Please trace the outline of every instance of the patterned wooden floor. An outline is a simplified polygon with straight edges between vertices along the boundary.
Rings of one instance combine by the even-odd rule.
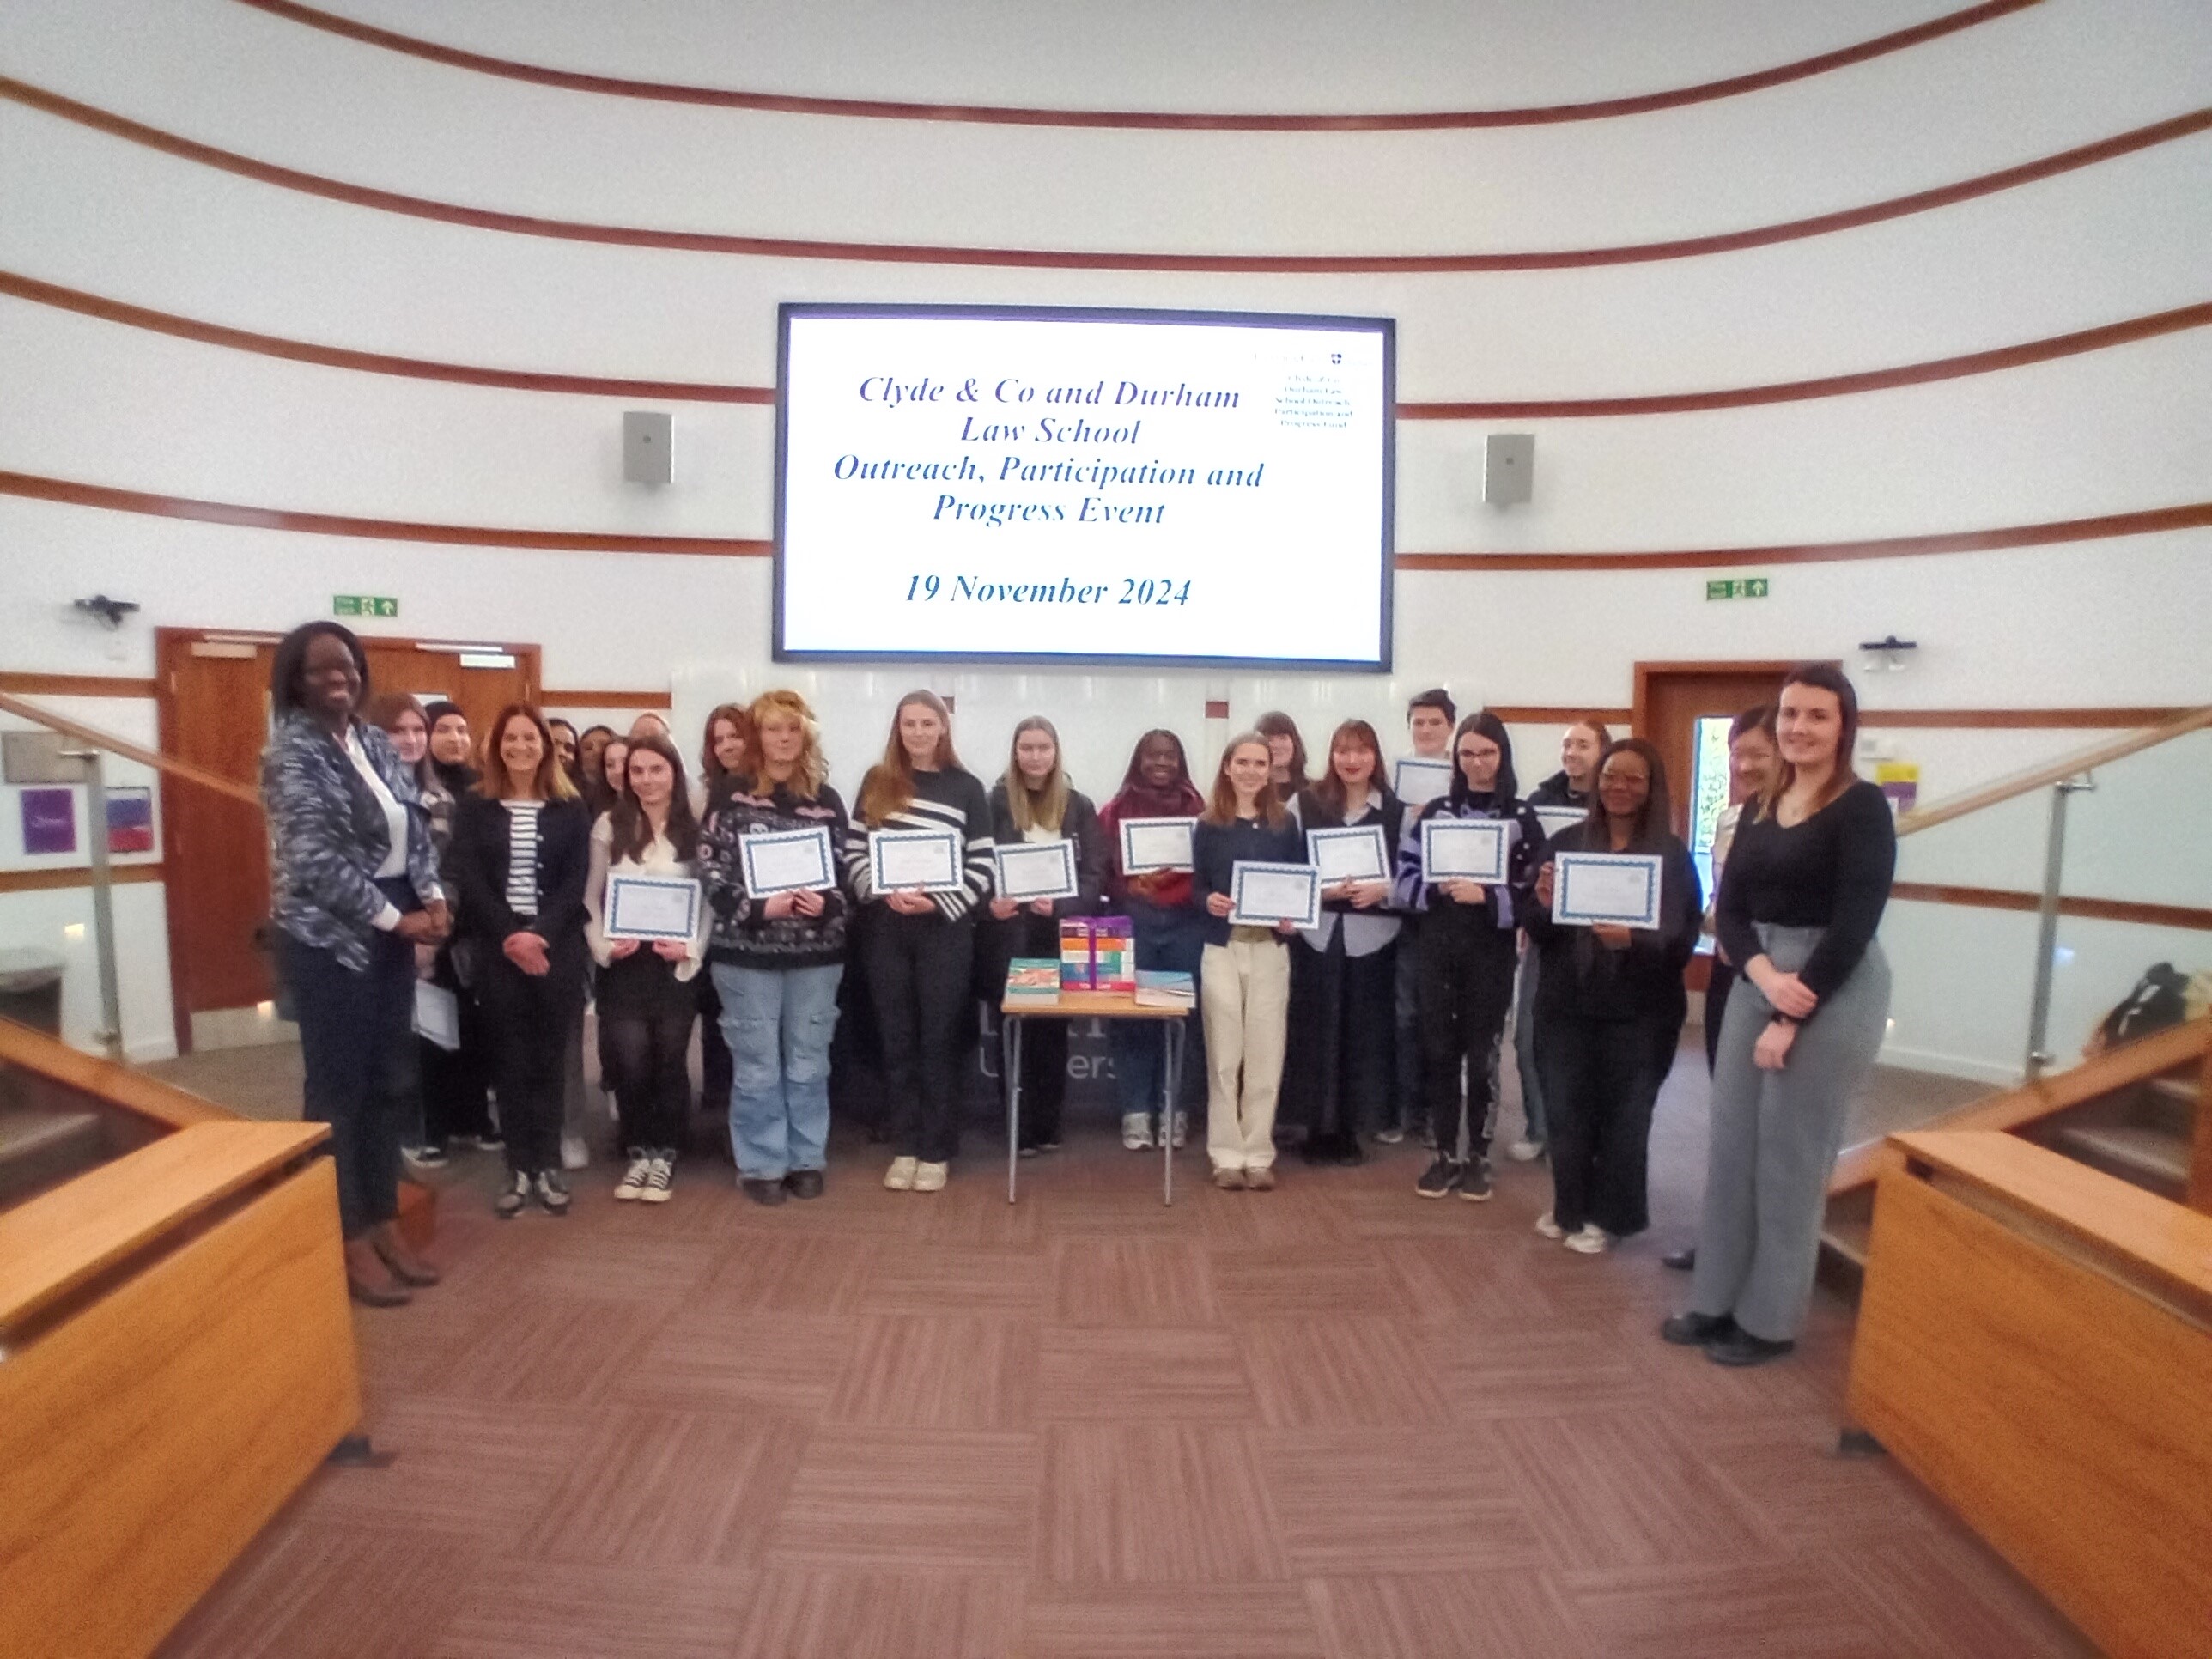
[[[1850,1322],[1824,1293],[1799,1354],[1759,1371],[1729,1372],[1655,1338],[1684,1281],[1656,1261],[1692,1226],[1702,1154],[1703,1075],[1685,1054],[1655,1139],[1655,1234],[1605,1259],[1572,1255],[1530,1231],[1549,1194],[1542,1167],[1504,1166],[1492,1204],[1417,1200],[1418,1153],[1401,1147],[1358,1170],[1311,1171],[1291,1159],[1273,1194],[1212,1192],[1194,1147],[1176,1206],[1160,1206],[1158,1158],[1123,1153],[1100,1121],[1079,1126],[1068,1152],[1025,1164],[1023,1202],[1011,1209],[984,1135],[939,1196],[885,1193],[875,1150],[841,1143],[825,1200],[763,1211],[728,1189],[725,1165],[688,1167],[666,1207],[613,1204],[604,1169],[585,1174],[569,1218],[491,1219],[485,1168],[458,1170],[441,1213],[445,1284],[406,1310],[358,1315],[371,1428],[388,1467],[325,1469],[164,1648],[172,1659],[621,1655],[894,1659],[1486,1656],[2018,1659],[2090,1650],[1893,1464],[1833,1455]]]

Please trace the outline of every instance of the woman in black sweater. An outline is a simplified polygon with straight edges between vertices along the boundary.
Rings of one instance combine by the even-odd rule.
[[[1595,1255],[1647,1227],[1646,1156],[1651,1112],[1686,1015],[1683,975],[1698,938],[1702,901],[1694,863],[1683,842],[1672,834],[1665,774],[1657,750],[1640,738],[1611,743],[1598,763],[1591,816],[1550,839],[1525,923],[1540,959],[1534,1041],[1547,1106],[1554,1205],[1537,1223],[1537,1231],[1579,1253]],[[1658,927],[1561,924],[1552,918],[1559,853],[1653,854],[1662,860]]]
[[[1667,1340],[1703,1346],[1717,1364],[1754,1365],[1788,1352],[1802,1326],[1814,1278],[1827,1183],[1851,1102],[1874,1065],[1887,1029],[1891,972],[1875,936],[1888,896],[1895,861],[1895,830],[1885,797],[1851,770],[1858,711],[1850,683],[1834,667],[1819,664],[1794,671],[1783,683],[1777,726],[1783,764],[1775,787],[1744,812],[1722,881],[1717,907],[1720,942],[1741,974],[1727,1002],[1714,1077],[1708,1176],[1689,1310],[1664,1323]]]
[[[509,1176],[494,1206],[502,1219],[517,1216],[532,1195],[550,1215],[565,1214],[570,1201],[561,1158],[564,1061],[581,1017],[586,953],[584,928],[591,819],[557,758],[544,718],[535,708],[517,703],[503,709],[488,734],[482,782],[457,808],[452,848],[465,927],[479,943],[481,988],[493,1039],[497,1096]]]

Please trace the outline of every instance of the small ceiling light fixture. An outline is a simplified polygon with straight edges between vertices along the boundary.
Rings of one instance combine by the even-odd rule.
[[[1911,654],[1917,648],[1916,641],[1901,641],[1893,633],[1876,641],[1862,641],[1857,647],[1864,672],[1871,673],[1903,671],[1912,660]]]

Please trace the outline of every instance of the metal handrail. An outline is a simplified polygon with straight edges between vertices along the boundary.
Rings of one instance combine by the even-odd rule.
[[[2074,779],[2097,768],[2212,726],[2212,703],[2188,711],[2161,725],[2141,728],[2006,778],[1996,780],[1943,801],[1899,815],[1896,834],[1902,837],[1993,806],[2029,793]]]
[[[151,750],[27,701],[13,694],[0,691],[0,711],[9,714],[259,809],[263,804],[258,788],[155,750]]]

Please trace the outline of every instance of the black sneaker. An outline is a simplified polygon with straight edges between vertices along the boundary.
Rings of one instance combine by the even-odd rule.
[[[1488,1201],[1492,1196],[1492,1170],[1487,1157],[1478,1156],[1471,1158],[1464,1167],[1464,1173],[1458,1189],[1460,1197],[1473,1201]]]
[[[1701,1346],[1719,1340],[1734,1334],[1736,1329],[1732,1316],[1726,1314],[1715,1315],[1690,1311],[1672,1316],[1663,1322],[1659,1332],[1663,1341],[1678,1346]]]
[[[1458,1188],[1465,1174],[1465,1166],[1448,1157],[1438,1155],[1417,1182],[1415,1191],[1423,1198],[1443,1199]]]
[[[506,1184],[499,1190],[494,1202],[495,1213],[500,1219],[511,1219],[519,1215],[525,1206],[532,1191],[532,1180],[526,1173],[514,1170],[507,1177]]]
[[[431,1145],[402,1147],[402,1158],[410,1164],[418,1168],[431,1169],[445,1167],[448,1162],[448,1156],[445,1147]]]
[[[1737,1327],[1703,1345],[1706,1358],[1715,1364],[1732,1367],[1747,1367],[1761,1364],[1791,1352],[1795,1347],[1794,1340],[1762,1339]]]
[[[539,1205],[550,1216],[566,1215],[571,1202],[571,1195],[562,1170],[547,1170],[539,1172],[534,1182],[534,1194]]]
[[[745,1195],[755,1203],[766,1206],[778,1206],[783,1202],[787,1193],[781,1179],[740,1177],[740,1186]]]
[[[790,1171],[784,1179],[784,1188],[793,1199],[810,1200],[821,1198],[824,1189],[824,1176],[822,1170],[803,1169]]]

